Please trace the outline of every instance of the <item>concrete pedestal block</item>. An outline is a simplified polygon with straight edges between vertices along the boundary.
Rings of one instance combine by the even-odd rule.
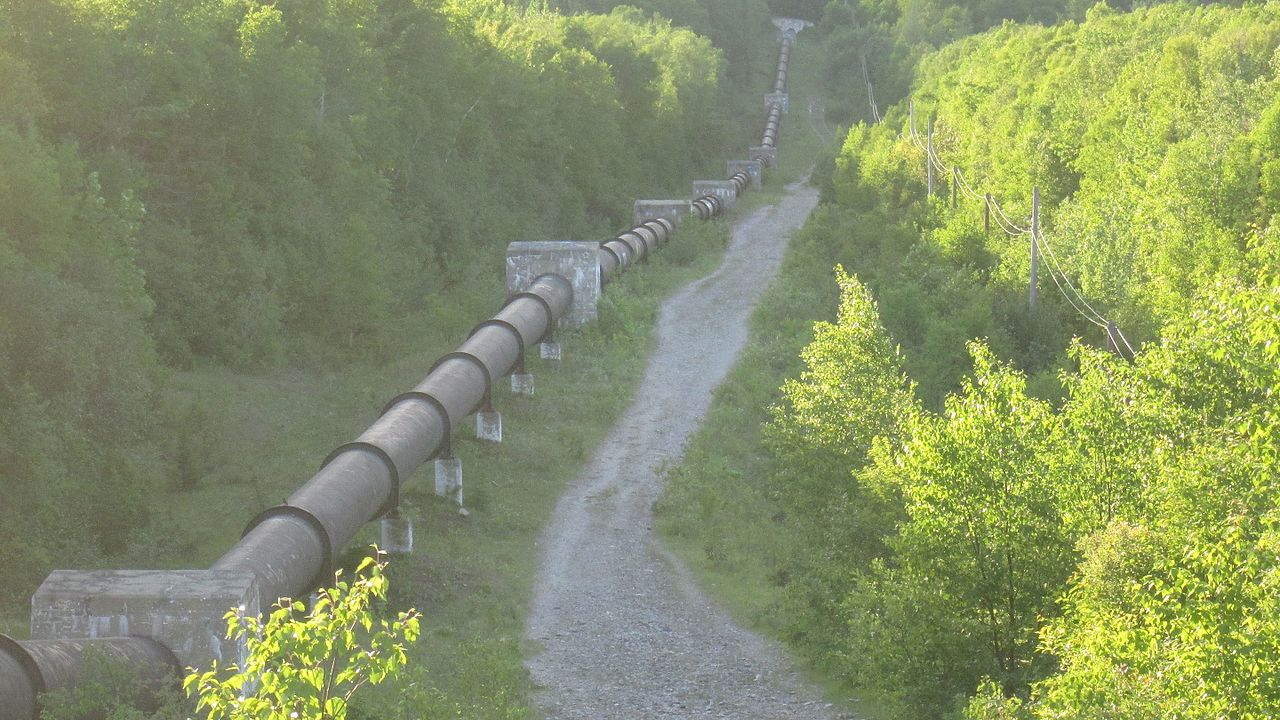
[[[758,190],[762,187],[763,164],[758,160],[732,160],[727,162],[727,175],[732,176],[741,171],[745,171],[750,176],[752,188]]]
[[[549,273],[559,275],[571,283],[573,290],[573,303],[559,322],[564,326],[578,327],[597,318],[597,303],[603,287],[598,260],[599,242],[561,241],[521,241],[509,243],[506,260],[506,283],[508,294],[523,292],[540,276]]]
[[[765,95],[765,109],[767,111],[774,106],[780,106],[783,113],[785,114],[789,112],[789,93],[781,92],[770,93]]]
[[[456,495],[456,499],[459,505],[462,505],[462,466],[460,458],[452,457],[450,458],[439,458],[434,461],[435,483],[435,495],[442,497],[450,497]]]
[[[636,200],[633,207],[633,219],[636,226],[648,221],[658,219],[666,219],[678,227],[690,210],[689,200],[673,199],[671,200]]]
[[[380,537],[379,548],[386,552],[396,554],[408,554],[413,551],[414,537],[414,529],[412,520],[401,516],[397,513],[380,519]]]
[[[481,410],[475,414],[475,426],[476,438],[482,441],[498,443],[502,443],[502,420],[500,412],[493,410]]]
[[[709,195],[713,195],[719,198],[726,207],[736,202],[737,194],[734,182],[727,180],[695,180],[692,184],[693,198],[697,198]]]
[[[558,361],[562,359],[562,348],[560,342],[549,342],[540,342],[539,347],[540,359],[547,360]]]
[[[800,19],[781,17],[772,17],[772,23],[778,28],[777,41],[782,42],[784,38],[789,38],[794,41],[798,33],[807,27],[811,27],[814,23]]]
[[[529,397],[534,396],[534,376],[529,373],[518,373],[510,375],[511,383],[511,390],[513,394]]]
[[[752,160],[760,161],[764,167],[772,168],[776,167],[777,159],[777,149],[773,146],[757,146],[748,148],[748,157]]]
[[[212,659],[222,664],[245,662],[247,655],[240,642],[225,639],[227,627],[224,615],[234,607],[249,615],[259,615],[263,609],[260,604],[257,581],[252,573],[202,570],[150,571],[129,570],[81,571],[58,570],[50,574],[32,597],[31,630],[32,639],[76,639],[144,635],[168,647],[182,665],[206,669]]]

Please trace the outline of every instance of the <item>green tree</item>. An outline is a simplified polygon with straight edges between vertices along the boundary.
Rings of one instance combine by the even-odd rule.
[[[894,503],[867,491],[850,471],[864,464],[873,442],[893,442],[905,421],[916,409],[913,387],[902,372],[900,353],[880,324],[876,304],[866,286],[839,266],[835,268],[840,297],[836,321],[814,323],[814,339],[800,354],[805,366],[799,377],[783,383],[780,403],[772,408],[773,419],[765,429],[765,440],[779,468],[773,480],[779,505],[787,509],[812,552],[796,560],[793,570],[798,578],[787,590],[797,612],[790,629],[825,654],[836,653],[843,632],[839,606],[850,589],[850,567],[859,567],[885,552],[880,539],[892,529]]]
[[[852,627],[850,655],[857,658],[863,649],[879,658],[905,654],[919,658],[873,683],[890,695],[905,695],[895,686],[906,687],[904,713],[936,715],[959,693],[970,693],[984,674],[993,677],[1008,691],[1022,686],[1037,673],[1036,636],[1040,617],[1052,610],[1053,590],[1064,582],[1072,569],[1071,541],[1064,533],[1051,496],[1045,492],[1041,454],[1052,424],[1051,406],[1026,395],[1023,375],[997,362],[985,345],[972,343],[974,374],[959,394],[949,397],[941,417],[921,412],[905,423],[903,445],[878,444],[865,476],[902,495],[906,517],[889,543],[892,553],[875,573],[876,593],[856,592],[845,607]],[[914,672],[926,660],[939,669],[931,674]],[[888,632],[871,632],[872,624]]]
[[[247,656],[242,666],[213,666],[205,672],[191,672],[184,681],[186,691],[197,698],[197,708],[207,712],[210,720],[343,720],[347,715],[351,698],[365,685],[375,685],[396,677],[408,661],[404,643],[413,643],[419,635],[419,614],[412,609],[398,613],[394,621],[377,617],[375,605],[386,598],[388,581],[383,572],[386,564],[375,549],[375,555],[362,560],[350,582],[343,581],[339,572],[332,587],[322,588],[309,609],[303,602],[282,601],[265,622],[236,608],[227,614],[228,636],[245,643]]]

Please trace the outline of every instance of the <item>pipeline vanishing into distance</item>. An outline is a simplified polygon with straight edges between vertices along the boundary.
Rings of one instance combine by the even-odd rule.
[[[794,36],[785,34],[781,43],[773,93],[785,93],[791,49],[794,42]],[[762,147],[771,148],[776,147],[783,108],[782,104],[775,102],[770,102],[761,144]]]
[[[249,523],[240,540],[209,568],[254,574],[265,608],[279,598],[299,598],[332,580],[336,557],[366,523],[397,512],[402,481],[428,460],[451,457],[453,431],[471,414],[490,408],[495,381],[522,370],[525,351],[549,338],[573,301],[573,287],[568,279],[551,273],[538,276],[526,290],[511,295],[493,317],[478,324],[458,349],[441,357],[413,389],[391,399],[378,417],[360,436],[330,453],[316,473],[281,504],[263,511]],[[76,685],[88,650],[124,666],[140,681],[126,700],[145,708],[154,705],[154,690],[173,686],[185,671],[172,650],[147,637],[17,640],[0,634],[0,720],[32,720],[39,715],[39,694]],[[677,228],[671,220],[663,218],[643,222],[600,244],[598,259],[602,283],[607,283],[669,241]],[[691,200],[688,211],[702,221],[720,216],[728,206],[719,196],[708,194]],[[783,32],[773,92],[784,92],[795,30]],[[775,147],[782,105],[770,103],[763,146]],[[744,170],[730,176],[736,197],[746,191],[752,177]]]

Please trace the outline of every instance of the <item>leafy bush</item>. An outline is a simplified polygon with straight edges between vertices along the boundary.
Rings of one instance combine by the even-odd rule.
[[[375,550],[375,555],[363,559],[350,582],[341,580],[339,572],[332,587],[321,588],[311,605],[284,599],[264,621],[234,608],[227,614],[228,637],[244,643],[246,656],[242,666],[227,666],[214,662],[208,671],[191,671],[183,682],[187,692],[198,698],[195,706],[213,720],[288,720],[292,718],[312,718],[316,720],[341,720],[346,717],[353,697],[362,687],[397,678],[408,660],[404,643],[413,643],[419,635],[419,614],[412,609],[398,613],[394,621],[377,617],[374,605],[386,598],[388,582],[383,572],[386,564]]]

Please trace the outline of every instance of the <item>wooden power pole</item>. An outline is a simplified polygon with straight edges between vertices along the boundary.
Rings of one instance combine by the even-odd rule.
[[[934,177],[933,154],[933,121],[931,116],[927,121],[927,155],[926,159],[927,173],[927,193],[929,198],[932,198],[934,194]]]
[[[1035,310],[1037,295],[1037,275],[1039,255],[1038,246],[1039,220],[1039,191],[1038,186],[1033,188],[1033,202],[1031,228],[1030,269],[1029,286],[1029,302],[1031,310]]]

